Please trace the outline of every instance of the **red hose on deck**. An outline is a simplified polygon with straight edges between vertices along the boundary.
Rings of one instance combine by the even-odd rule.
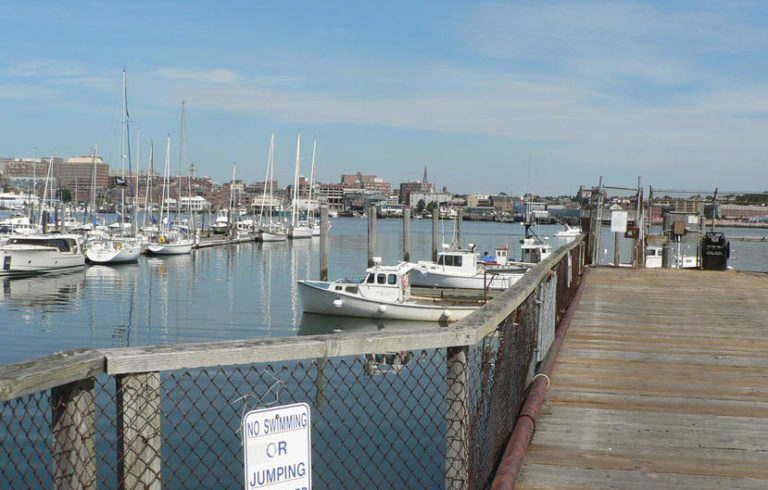
[[[549,379],[556,359],[580,299],[586,279],[587,269],[585,268],[583,277],[566,312],[559,325],[549,351],[538,370],[516,422],[514,429],[498,467],[491,488],[493,490],[510,490],[514,488],[520,471],[525,453],[533,435],[538,412],[542,404],[549,385]]]

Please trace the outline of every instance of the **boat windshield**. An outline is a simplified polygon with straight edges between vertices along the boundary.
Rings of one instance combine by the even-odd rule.
[[[64,239],[63,238],[47,239],[15,238],[11,238],[8,243],[10,244],[27,245],[31,245],[56,248],[62,252],[69,252],[72,248],[72,240]]]

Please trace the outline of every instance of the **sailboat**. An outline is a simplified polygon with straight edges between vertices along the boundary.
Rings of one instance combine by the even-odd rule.
[[[288,236],[293,239],[302,238],[312,238],[312,229],[305,220],[304,222],[299,220],[299,210],[298,206],[299,192],[300,151],[301,145],[301,133],[299,132],[297,136],[297,145],[295,167],[295,171],[292,200],[292,208],[291,217],[292,221],[288,231]]]
[[[174,228],[169,216],[170,184],[170,135],[167,139],[164,178],[160,214],[160,229],[159,236],[155,237],[149,244],[147,248],[147,252],[154,255],[178,255],[191,253],[193,244],[193,240],[186,237],[178,228]],[[168,212],[164,217],[164,214],[167,210]]]
[[[259,219],[258,239],[265,242],[285,241],[287,238],[287,232],[281,222],[273,220],[273,203],[274,205],[273,192],[274,164],[274,133],[271,133],[268,157],[268,163],[261,205],[261,209]]]
[[[123,187],[121,194],[122,207],[121,220],[116,227],[119,231],[120,236],[102,236],[89,240],[86,244],[85,254],[88,261],[99,264],[135,262],[141,254],[142,245],[135,235],[135,212],[130,224],[124,222],[125,210],[125,187]],[[122,102],[121,147],[122,173],[122,180],[125,184],[125,161],[127,157],[130,165],[130,142],[128,138],[129,127],[127,101],[127,81],[125,68],[122,74]],[[132,204],[135,208],[135,197]],[[95,159],[95,152],[91,161]],[[127,235],[126,230],[130,230]]]

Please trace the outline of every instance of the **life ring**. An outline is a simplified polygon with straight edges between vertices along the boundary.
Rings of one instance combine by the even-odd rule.
[[[406,274],[405,273],[402,277],[402,281],[401,279],[403,289],[407,289],[409,280],[408,279],[408,275]]]
[[[165,242],[166,244],[166,238],[163,236],[162,236],[158,238],[158,243],[164,244]]]

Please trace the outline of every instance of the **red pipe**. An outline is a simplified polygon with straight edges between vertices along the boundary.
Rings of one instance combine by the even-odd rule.
[[[510,490],[514,488],[520,471],[525,453],[534,433],[537,415],[549,386],[549,379],[556,359],[579,302],[586,280],[586,274],[589,268],[585,268],[583,277],[566,312],[559,325],[552,344],[535,377],[516,422],[514,429],[498,467],[491,488],[493,490]]]

